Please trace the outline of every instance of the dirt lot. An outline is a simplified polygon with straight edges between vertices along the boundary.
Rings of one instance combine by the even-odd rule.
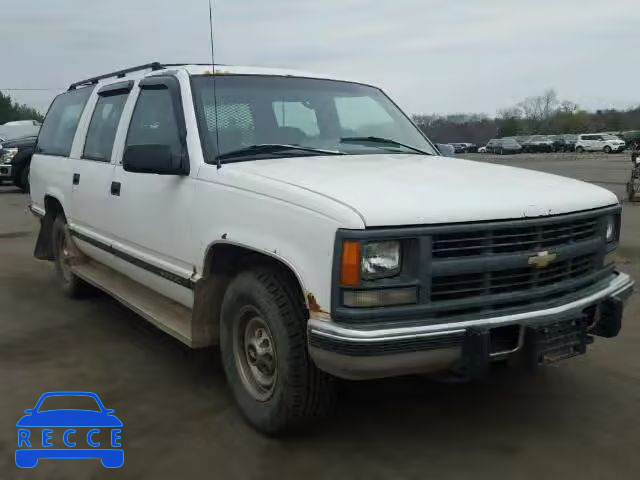
[[[528,478],[635,479],[640,478],[640,414],[640,335],[638,295],[632,296],[621,337],[598,341],[585,356],[554,365],[524,379],[504,370],[477,384],[450,384],[419,377],[347,385],[340,411],[332,420],[309,432],[284,440],[267,439],[254,433],[240,418],[227,391],[216,350],[192,351],[160,332],[104,295],[85,301],[66,300],[53,286],[50,266],[31,257],[36,226],[24,211],[28,198],[7,187],[0,191],[0,479],[91,479],[114,478],[145,479],[183,478],[248,479],[464,479]],[[17,436],[15,424],[26,408],[32,408],[42,392],[61,389],[95,391],[123,422],[124,466],[118,470],[105,470],[97,460],[69,461],[42,460],[34,470],[18,470],[13,459]],[[472,158],[554,172],[599,183],[622,195],[629,164],[627,155],[563,155],[499,157],[468,155]],[[640,207],[626,204],[622,245],[619,256],[623,269],[640,279]]]

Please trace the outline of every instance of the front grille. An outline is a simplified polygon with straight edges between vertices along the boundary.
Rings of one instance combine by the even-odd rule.
[[[469,224],[467,229],[457,228],[446,233],[434,232],[432,239],[432,273],[428,299],[432,315],[438,318],[529,308],[533,303],[552,302],[589,288],[603,277],[604,239],[602,212],[587,216],[572,216],[493,223],[489,225]],[[544,251],[557,256],[554,262],[542,269],[530,264],[530,258]]]
[[[487,229],[435,234],[433,238],[433,248],[432,253],[434,258],[450,258],[476,256],[488,254],[510,253],[546,249],[597,237],[599,232],[599,216],[568,221],[559,220],[542,224],[528,224],[524,220],[522,226],[496,226]]]
[[[436,302],[465,299],[472,297],[530,290],[535,288],[551,286],[564,281],[585,276],[595,271],[593,255],[584,255],[555,263],[543,270],[538,270],[529,266],[522,268],[481,272],[468,274],[433,277],[431,291],[431,301]]]

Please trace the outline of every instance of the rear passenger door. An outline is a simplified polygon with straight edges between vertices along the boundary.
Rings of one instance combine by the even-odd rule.
[[[109,205],[110,189],[114,168],[112,161],[113,146],[117,130],[128,95],[133,85],[131,80],[108,85],[98,90],[94,108],[86,129],[86,135],[80,158],[71,160],[73,214],[72,227],[78,238],[87,242],[95,241],[108,245],[111,240],[108,227],[114,214]]]

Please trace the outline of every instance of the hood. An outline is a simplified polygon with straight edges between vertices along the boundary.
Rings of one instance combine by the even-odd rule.
[[[600,187],[572,179],[534,171],[455,158],[417,155],[390,155],[378,154],[274,159],[244,162],[223,166],[245,174],[258,176],[298,187],[335,200],[351,207],[360,215],[366,226],[418,225],[521,218],[562,214],[612,205],[618,202],[614,194]]]

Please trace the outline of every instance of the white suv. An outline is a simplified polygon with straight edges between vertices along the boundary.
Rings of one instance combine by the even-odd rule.
[[[626,148],[626,143],[616,136],[608,134],[584,134],[578,135],[574,150],[579,153],[587,151],[600,151],[608,154],[616,152],[616,153],[621,152]]]
[[[34,256],[54,262],[61,291],[70,296],[86,294],[89,285],[102,289],[191,348],[219,344],[227,380],[242,413],[259,431],[281,433],[327,411],[334,397],[336,378],[363,379],[455,369],[473,378],[487,374],[491,362],[518,357],[532,366],[584,353],[593,336],[613,337],[620,331],[623,304],[634,283],[605,259],[618,243],[621,207],[613,193],[590,184],[536,172],[454,158],[440,158],[431,142],[381,90],[369,85],[291,71],[238,67],[192,66],[154,63],[77,82],[54,100],[41,129],[31,167],[31,210],[42,219]]]

